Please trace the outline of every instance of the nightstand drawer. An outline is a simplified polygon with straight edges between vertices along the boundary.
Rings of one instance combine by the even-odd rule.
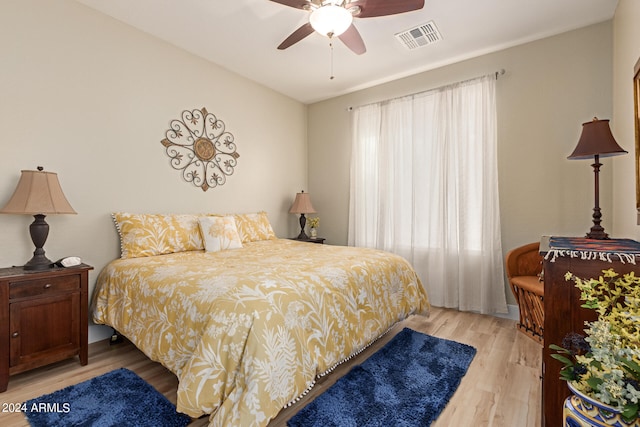
[[[70,275],[68,276],[53,277],[21,281],[11,282],[9,286],[10,290],[9,295],[10,299],[44,296],[60,292],[70,291],[80,288],[80,275]]]

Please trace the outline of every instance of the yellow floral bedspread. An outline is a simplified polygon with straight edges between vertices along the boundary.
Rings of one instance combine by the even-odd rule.
[[[412,314],[427,314],[429,306],[427,296],[413,269],[403,258],[389,253],[370,249],[322,245],[280,239],[245,243],[243,248],[210,253],[197,251],[111,261],[99,275],[93,298],[93,318],[96,323],[110,325],[128,338],[150,358],[161,363],[177,375],[179,382],[176,409],[193,417],[211,413],[210,426],[264,426],[285,406],[313,386],[316,378],[363,349],[397,322]]]

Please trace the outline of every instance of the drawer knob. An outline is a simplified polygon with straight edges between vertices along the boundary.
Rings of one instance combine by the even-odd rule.
[[[17,338],[19,336],[19,332],[15,331],[17,332],[15,332],[11,335],[13,339],[14,338]]]
[[[48,283],[44,285],[44,289],[48,289],[51,288],[52,285],[49,283]]]

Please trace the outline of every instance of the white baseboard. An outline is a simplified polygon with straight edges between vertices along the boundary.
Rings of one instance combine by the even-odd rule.
[[[508,306],[507,304],[508,312],[509,313],[499,313],[493,314],[497,317],[505,318],[517,321],[519,320],[519,308],[517,305],[513,305],[509,304]]]

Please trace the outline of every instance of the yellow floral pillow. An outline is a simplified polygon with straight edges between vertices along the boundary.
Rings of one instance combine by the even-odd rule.
[[[242,244],[238,233],[235,220],[233,216],[207,216],[198,218],[206,252],[216,252],[221,250],[241,248]]]
[[[200,250],[204,248],[197,215],[183,214],[147,214],[113,213],[113,218],[121,239],[121,258],[133,258],[187,251]]]
[[[241,214],[235,214],[234,216],[236,224],[242,243],[264,240],[276,239],[275,233],[274,233],[267,216],[266,212],[262,211],[257,213]]]

